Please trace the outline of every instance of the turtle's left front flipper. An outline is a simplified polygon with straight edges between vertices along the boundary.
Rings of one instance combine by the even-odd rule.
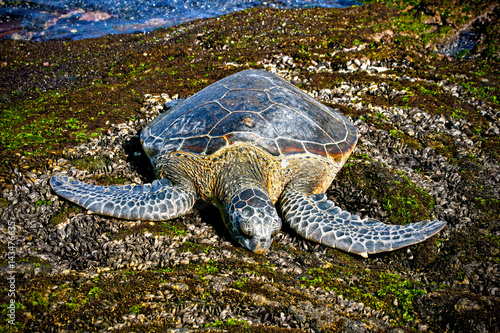
[[[52,176],[50,183],[55,192],[68,200],[73,202],[90,210],[91,212],[108,216],[132,220],[143,220],[156,221],[167,220],[184,214],[190,210],[194,204],[196,197],[195,191],[191,189],[173,185],[166,178],[160,181],[156,180],[151,184],[131,186],[101,186],[91,185],[63,176]]]
[[[425,221],[403,225],[388,225],[370,218],[361,219],[356,215],[352,215],[348,212],[344,211],[327,198],[326,194],[308,195],[297,191],[290,190],[283,192],[280,202],[283,218],[295,231],[306,239],[366,257],[370,254],[395,250],[403,247],[421,242],[439,232],[445,225],[445,221]]]

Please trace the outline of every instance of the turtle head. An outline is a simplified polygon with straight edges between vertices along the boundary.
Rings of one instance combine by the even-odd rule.
[[[267,193],[261,190],[253,188],[247,188],[233,195],[224,208],[224,220],[227,227],[232,236],[236,240],[244,247],[258,254],[265,254],[271,245],[273,238],[281,229],[281,220],[277,213],[275,206],[270,200]]]

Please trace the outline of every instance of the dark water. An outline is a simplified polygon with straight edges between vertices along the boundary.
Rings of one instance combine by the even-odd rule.
[[[286,8],[326,7],[333,8],[346,7],[363,4],[358,0],[276,0],[266,1],[232,0],[219,1],[169,0],[164,1],[152,0],[38,0],[26,1],[0,0],[0,38],[7,38],[29,40],[41,40],[66,38],[71,39],[80,39],[97,37],[109,34],[143,32],[150,31],[157,28],[171,26],[195,19],[213,17],[245,9],[257,7]]]

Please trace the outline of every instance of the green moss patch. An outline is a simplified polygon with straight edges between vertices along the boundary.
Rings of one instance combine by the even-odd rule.
[[[97,171],[102,169],[109,163],[109,159],[105,157],[101,156],[88,156],[83,158],[79,159],[72,160],[72,164],[74,164],[78,169],[82,170],[86,170],[90,172]]]
[[[369,197],[376,198],[381,204],[383,209],[388,215],[387,220],[394,224],[404,224],[429,219],[432,217],[431,213],[435,205],[435,199],[424,190],[418,187],[410,180],[400,173],[394,172],[375,162],[364,162],[366,163],[347,164],[340,172],[338,176],[339,182],[348,183],[364,192]],[[360,174],[367,175],[363,177],[359,177]]]
[[[208,254],[212,248],[212,246],[204,244],[200,244],[187,241],[183,242],[179,248],[182,251],[197,253],[203,252]]]
[[[150,233],[156,236],[160,236],[177,237],[186,235],[186,228],[184,224],[178,221],[174,220],[170,220],[163,222],[144,222],[134,226],[130,228],[124,229],[116,234],[111,235],[112,239],[120,240],[130,235],[135,234],[139,234]]]
[[[414,320],[416,314],[414,308],[414,302],[416,297],[428,293],[423,288],[424,286],[403,278],[399,275],[394,273],[373,271],[368,269],[354,273],[347,271],[343,267],[334,265],[329,267],[311,269],[301,279],[302,285],[325,288],[327,290],[333,290],[337,294],[364,304],[374,309],[387,312],[393,317],[402,321],[398,324],[404,325]],[[350,283],[354,275],[356,283]]]
[[[82,208],[81,208],[77,206],[71,206],[71,207],[57,213],[50,218],[50,223],[54,225],[55,226],[59,225],[59,224],[67,222],[70,217],[75,214],[83,212]]]

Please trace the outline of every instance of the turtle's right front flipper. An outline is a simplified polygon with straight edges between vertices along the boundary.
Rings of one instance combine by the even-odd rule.
[[[91,185],[63,176],[52,176],[50,183],[55,192],[68,200],[84,207],[95,213],[118,218],[133,220],[141,220],[158,221],[171,219],[184,214],[190,210],[194,204],[196,197],[195,190],[178,186],[174,186],[167,179],[155,180],[152,184],[119,186],[101,186]]]

